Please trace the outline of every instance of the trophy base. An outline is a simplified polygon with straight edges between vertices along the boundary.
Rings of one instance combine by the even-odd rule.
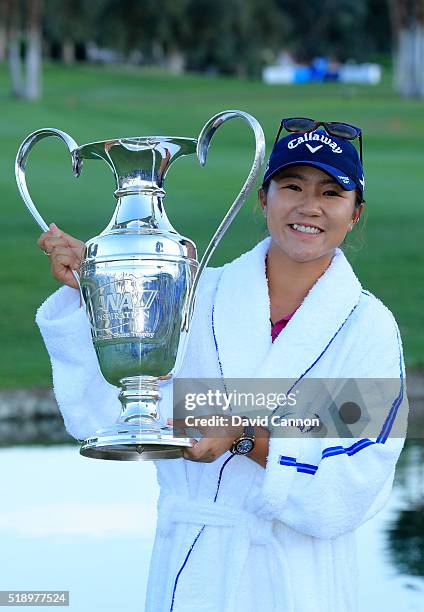
[[[183,458],[183,449],[192,446],[189,438],[173,438],[172,433],[172,428],[162,428],[159,433],[154,431],[150,433],[136,426],[130,426],[123,424],[118,428],[108,428],[100,431],[84,441],[80,449],[80,454],[86,457],[109,460],[134,461],[147,461],[151,460]]]

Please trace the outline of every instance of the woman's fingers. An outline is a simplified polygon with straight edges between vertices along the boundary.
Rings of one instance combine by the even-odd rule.
[[[50,232],[52,237],[57,238],[64,240],[69,247],[74,248],[78,250],[82,248],[84,250],[85,243],[81,241],[66,233],[59,229],[53,222],[50,226]]]
[[[59,237],[62,233],[60,229],[53,223],[51,223],[47,232],[43,232],[40,237],[37,241],[38,246],[40,246],[40,248],[44,250],[46,240],[54,236]]]
[[[50,232],[43,232],[37,241],[37,245],[43,250],[44,250],[44,245],[46,238],[50,236]]]
[[[72,269],[77,269],[80,265],[80,261],[78,257],[73,253],[62,249],[54,249],[51,253],[50,258],[53,265],[69,267]]]
[[[49,251],[50,251],[55,247],[65,247],[69,249],[71,249],[70,248],[67,242],[64,238],[52,237],[51,235],[47,235],[43,242],[43,246],[44,250]]]
[[[65,249],[68,251],[73,253],[82,261],[84,255],[84,251],[85,245],[81,242],[76,246],[71,246],[67,238],[63,236],[61,237],[48,237],[43,241],[43,250],[50,253],[54,250],[58,252]]]
[[[63,277],[64,269],[69,268],[71,271],[79,268],[80,263],[76,257],[72,254],[52,254],[50,257],[52,267],[52,271],[54,275],[59,274]]]
[[[49,250],[57,246],[67,247],[67,248],[71,249],[81,256],[81,258],[83,257],[85,245],[82,241],[77,240],[65,234],[60,235],[62,236],[47,235],[43,240],[44,250]]]
[[[38,246],[44,251],[48,251],[55,246],[63,246],[71,248],[77,252],[82,258],[84,254],[85,244],[81,241],[66,233],[59,229],[55,224],[51,224],[49,232],[43,232],[37,242]]]
[[[70,268],[66,268],[63,272],[63,276],[56,276],[57,280],[58,280],[63,284],[76,289],[79,289],[79,285]]]
[[[205,438],[198,441],[196,440],[191,440],[194,445],[187,447],[183,449],[183,454],[184,458],[192,461],[203,462],[210,462],[214,461],[216,457],[213,451],[210,447],[210,440]]]
[[[73,274],[73,270],[77,270],[79,266],[79,262],[74,255],[62,254],[57,254],[54,256],[50,256],[52,273],[55,278],[61,282],[72,287],[78,288],[78,283]]]
[[[73,271],[78,269],[83,261],[85,249],[85,243],[62,231],[56,225],[52,223],[48,232],[44,232],[37,241],[38,246],[49,256],[51,262],[52,274],[60,282],[78,289],[78,283],[73,273]]]

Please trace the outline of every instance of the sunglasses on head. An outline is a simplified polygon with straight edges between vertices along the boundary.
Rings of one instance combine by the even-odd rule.
[[[292,118],[286,118],[281,120],[279,129],[274,144],[274,148],[277,143],[282,130],[284,129],[289,132],[303,132],[305,133],[314,131],[321,125],[330,135],[348,140],[354,140],[359,137],[360,153],[360,160],[362,165],[362,131],[360,128],[350,124],[338,122],[329,122],[317,121],[309,118],[297,117]]]

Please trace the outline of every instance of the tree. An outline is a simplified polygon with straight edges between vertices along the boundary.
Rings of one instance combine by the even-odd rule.
[[[20,46],[21,48],[20,21],[19,17],[20,13],[18,3],[13,0],[2,0],[2,11],[4,19],[6,34],[6,44],[7,56],[12,95],[18,97],[23,95],[23,79]]]
[[[393,37],[394,84],[397,91],[406,97],[424,97],[424,0],[389,0]]]
[[[25,98],[31,100],[38,99],[41,95],[41,80],[42,58],[42,18],[43,0],[28,0],[27,15],[28,15],[26,45],[26,81],[24,93]]]
[[[32,100],[39,98],[41,94],[42,35],[42,18],[43,0],[2,0],[2,10],[6,25],[7,56],[8,61],[12,95]],[[23,57],[21,47],[23,41],[25,45],[25,51]]]
[[[190,5],[194,0],[162,0],[159,6],[155,0],[108,0],[103,6],[97,17],[97,42],[106,46],[119,49],[129,56],[134,50],[141,50],[145,55],[165,65],[171,73],[178,74],[184,70],[186,61],[186,51],[190,43],[190,39],[197,37],[197,32],[193,31],[190,19]]]
[[[64,63],[69,65],[74,63],[76,56],[76,46],[80,43],[86,43],[95,38],[95,28],[97,16],[106,4],[106,0],[96,0],[95,2],[88,0],[46,0],[46,8],[44,20],[44,28],[47,39],[52,43],[59,46],[61,50],[61,58]]]
[[[365,0],[366,9],[365,28],[363,33],[360,28],[357,33],[365,52],[371,55],[374,54],[390,57],[391,49],[391,38],[389,34],[391,27],[388,0]]]
[[[322,0],[318,2],[314,0],[276,0],[279,8],[288,14],[293,24],[293,33],[288,41],[288,45],[299,60],[308,61],[317,56],[333,56],[339,60],[356,59],[362,59],[364,55],[364,27],[367,11],[367,0]]]
[[[7,4],[5,0],[1,0],[0,3],[0,62],[4,62],[6,58],[7,38],[7,30],[6,26],[7,10]]]
[[[290,21],[282,10],[278,8],[275,0],[217,0],[192,0],[188,15],[192,35],[188,41],[187,55],[190,68],[204,70],[213,69],[223,73],[245,75],[259,76],[264,62],[264,53],[276,51],[282,46],[290,28]]]
[[[145,49],[146,45],[154,36],[154,28],[159,18],[160,9],[156,5],[155,0],[103,0],[93,22],[93,40],[102,46],[121,51],[126,57],[135,50]]]
[[[159,3],[154,0],[0,0],[0,7],[7,19],[7,49],[13,93],[34,98],[39,95],[41,84],[41,32],[54,53],[65,63],[72,64],[78,51],[89,42],[112,51],[109,55],[126,60],[165,66],[175,75],[187,69],[260,77],[263,64],[274,60],[277,51],[288,49],[301,61],[308,61],[319,55],[332,56],[341,61],[348,59],[369,60],[370,54],[388,53],[389,1],[392,5],[392,20],[400,41],[398,80],[404,71],[404,22],[410,30],[408,6],[414,6],[414,42],[408,41],[416,56],[420,54],[419,33],[422,29],[422,0],[323,0],[319,3],[314,0],[163,0]],[[2,56],[2,32],[0,15],[0,61]],[[415,81],[424,72],[415,66]],[[45,10],[41,21],[43,2]]]

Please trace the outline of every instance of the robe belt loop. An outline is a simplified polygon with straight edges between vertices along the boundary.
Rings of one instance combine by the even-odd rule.
[[[167,495],[158,503],[157,532],[165,538],[172,532],[173,524],[178,523],[202,526],[232,527],[245,530],[249,537],[251,544],[260,545],[266,545],[274,541],[273,522],[257,516],[250,512],[217,502],[199,501],[176,495]]]

